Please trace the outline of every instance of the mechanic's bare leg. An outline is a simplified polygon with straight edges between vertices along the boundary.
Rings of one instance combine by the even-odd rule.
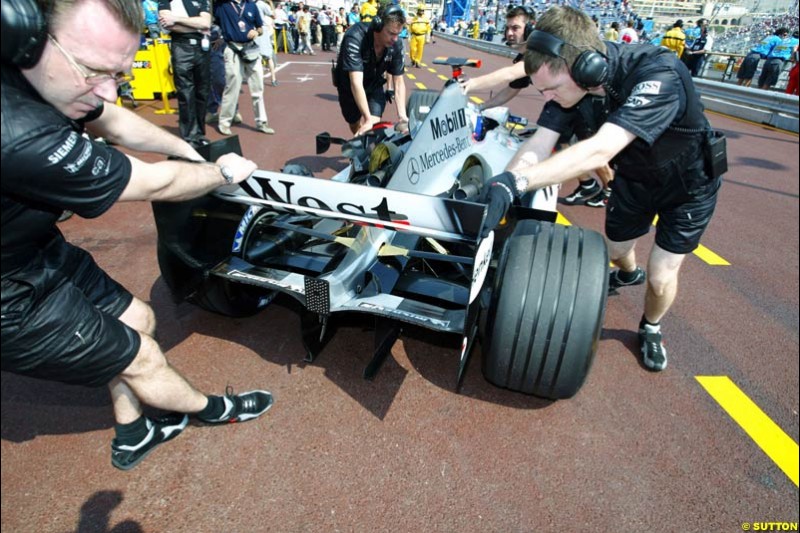
[[[167,363],[165,356],[153,338],[157,321],[151,307],[135,297],[130,306],[120,317],[121,321],[141,334],[141,342],[139,353],[124,372],[109,384],[116,419],[119,424],[127,424],[139,418],[142,414],[141,401],[151,406],[167,410],[188,413],[200,412],[206,405],[208,400],[204,395],[195,389]]]
[[[675,254],[667,251],[654,244],[650,256],[647,270],[648,274],[644,316],[647,321],[653,324],[658,324],[674,302],[677,293],[678,283],[678,274],[686,254]]]
[[[606,239],[608,249],[611,262],[625,272],[633,272],[636,268],[636,264],[635,249],[636,239],[625,241],[617,242]]]

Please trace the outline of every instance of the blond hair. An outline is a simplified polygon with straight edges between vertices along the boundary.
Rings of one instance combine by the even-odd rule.
[[[554,6],[546,11],[537,22],[535,29],[552,35],[565,42],[557,57],[538,50],[527,49],[524,58],[526,74],[530,75],[535,74],[543,65],[547,65],[552,73],[557,74],[570,69],[579,55],[588,50],[596,50],[605,55],[606,48],[598,33],[597,27],[590,17],[578,10],[567,6]]]

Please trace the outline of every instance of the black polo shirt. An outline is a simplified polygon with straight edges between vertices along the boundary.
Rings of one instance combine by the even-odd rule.
[[[402,41],[398,39],[393,46],[387,48],[382,57],[378,58],[374,50],[374,33],[368,23],[357,23],[345,32],[338,55],[336,72],[338,88],[349,87],[349,72],[364,72],[364,89],[368,94],[384,84],[384,74],[399,75],[404,74],[404,58]]]
[[[16,68],[3,64],[1,73],[2,89],[0,96],[2,103],[2,194],[1,198],[2,266],[3,275],[24,265],[48,242],[59,234],[56,222],[63,210],[70,210],[85,218],[99,217],[115,203],[129,182],[131,174],[131,161],[118,150],[86,138],[82,135],[84,122],[101,116],[102,107],[80,122],[69,119],[43,100]]]
[[[638,137],[615,157],[614,164],[629,174],[635,169],[639,170],[664,168],[667,164],[686,154],[696,154],[702,137],[701,132],[709,127],[703,112],[703,108],[686,66],[671,51],[646,44],[634,45],[606,43],[610,70],[609,82],[605,86],[608,97],[607,118],[597,117],[597,129],[605,122],[614,123]],[[565,109],[552,101],[547,102],[538,120],[538,125],[562,134],[581,129],[574,122],[583,120],[580,110],[585,99],[572,109]]]

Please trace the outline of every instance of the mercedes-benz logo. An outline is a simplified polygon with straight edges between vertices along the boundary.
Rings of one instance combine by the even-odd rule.
[[[407,166],[407,175],[410,182],[415,185],[418,183],[420,176],[419,164],[415,158],[411,158]]]

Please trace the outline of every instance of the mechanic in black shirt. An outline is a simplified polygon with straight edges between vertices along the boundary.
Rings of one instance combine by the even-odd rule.
[[[499,91],[493,94],[490,99],[479,106],[481,110],[503,105],[518,95],[520,91],[531,86],[531,78],[525,73],[524,56],[527,41],[535,27],[535,11],[530,6],[511,6],[506,13],[505,37],[507,46],[511,47],[519,52],[513,60],[513,64],[483,76],[464,80],[460,82],[465,94],[477,91],[490,89],[507,84]],[[589,175],[578,177],[579,183],[573,192],[558,200],[568,205],[588,205],[592,207],[605,207],[608,195],[599,182]],[[565,132],[557,146],[567,146],[572,139],[573,131]],[[592,173],[607,172],[607,167],[596,169]]]
[[[679,270],[685,256],[697,247],[715,209],[720,180],[705,173],[703,143],[710,128],[687,68],[671,51],[653,47],[602,43],[590,18],[572,7],[557,6],[546,11],[528,41],[524,64],[534,85],[548,100],[540,116],[536,133],[523,145],[503,173],[492,179],[484,190],[484,200],[489,203],[486,225],[495,228],[516,196],[528,190],[570,180],[609,163],[616,173],[608,206],[605,229],[611,259],[620,268],[610,274],[610,290],[645,283],[645,273],[636,263],[634,248],[637,239],[648,232],[654,216],[658,215],[655,243],[649,257],[645,309],[638,329],[644,365],[651,370],[660,371],[668,365],[659,324],[676,297]],[[562,133],[567,132],[575,121],[582,121],[581,106],[588,104],[587,94],[607,97],[608,115],[593,136],[553,155],[552,151]]]
[[[402,124],[407,124],[406,99],[406,90],[403,76],[404,70],[403,42],[399,38],[407,19],[401,7],[390,4],[384,11],[369,22],[354,24],[345,34],[340,47],[334,75],[342,114],[349,125],[352,133],[360,135],[369,130],[379,121],[387,102],[384,86],[386,82],[386,75],[391,75],[393,79],[399,119]]]
[[[161,27],[171,31],[171,61],[179,108],[179,126],[182,139],[197,147],[211,142],[205,137],[205,116],[211,83],[210,64],[211,58],[210,54],[211,44],[210,38],[211,16],[209,0],[159,0],[159,20]]]
[[[198,161],[202,158],[189,144],[115,104],[118,84],[127,80],[139,43],[143,15],[141,3],[128,0],[80,0],[54,3],[44,18],[33,0],[4,0],[2,14],[1,124],[2,130],[2,236],[1,319],[2,370],[50,380],[89,386],[109,386],[117,425],[111,447],[113,466],[131,469],[159,444],[177,436],[188,422],[187,412],[210,424],[255,418],[267,410],[273,401],[268,391],[255,391],[239,395],[207,396],[191,386],[168,362],[154,339],[155,312],[100,269],[89,253],[67,242],[55,223],[65,208],[85,218],[97,218],[119,201],[182,200],[200,196],[222,185],[246,180],[257,165],[235,154],[222,155],[215,164],[180,161],[146,162],[83,136],[84,129],[125,147]],[[142,404],[177,413],[155,418],[142,416]]]
[[[506,45],[519,52],[513,60],[513,64],[483,76],[460,81],[461,86],[466,94],[473,92],[492,89],[505,85],[500,91],[496,93],[487,101],[480,105],[480,109],[487,109],[505,104],[519,94],[521,90],[531,86],[530,77],[525,73],[524,62],[524,53],[527,40],[534,28],[535,20],[535,13],[532,7],[526,6],[512,6],[507,10],[505,32]]]

